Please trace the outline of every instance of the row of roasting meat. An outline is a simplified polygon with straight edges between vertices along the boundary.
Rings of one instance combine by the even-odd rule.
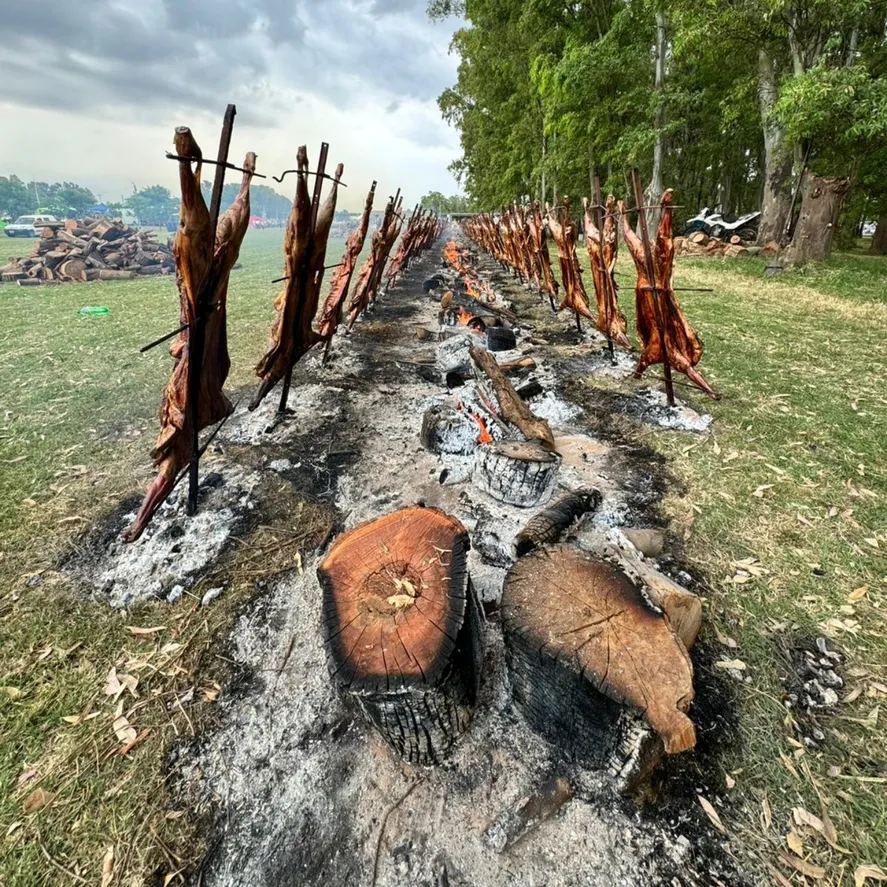
[[[235,408],[223,388],[230,369],[227,341],[226,308],[229,275],[238,257],[250,216],[250,184],[255,171],[256,154],[246,154],[240,191],[231,206],[220,216],[214,230],[201,190],[202,152],[188,127],[179,127],[174,134],[182,196],[179,224],[173,246],[182,325],[169,350],[176,363],[163,395],[160,416],[161,431],[151,454],[158,469],[133,524],[123,533],[126,541],[136,540],[194,457],[194,423],[198,432],[225,419]],[[358,226],[350,235],[324,304],[319,310],[326,255],[343,167],[338,165],[326,200],[316,207],[308,190],[309,164],[305,146],[298,149],[296,193],[284,235],[284,287],[274,303],[275,315],[269,344],[256,369],[261,383],[248,408],[253,410],[311,348],[323,345],[328,356],[330,343],[347,310],[349,327],[376,301],[384,277],[386,290],[442,232],[442,222],[430,211],[415,210],[405,221],[400,199],[389,198],[380,227],[372,234],[370,252],[350,289],[369,229],[376,183],[370,188]],[[191,352],[202,344],[202,367],[192,377]],[[400,235],[400,244],[389,262],[389,256]]]
[[[686,319],[674,292],[673,192],[669,190],[663,195],[659,225],[649,261],[643,242],[629,224],[629,212],[624,203],[609,195],[603,207],[594,207],[585,199],[584,231],[598,313],[591,309],[577,253],[578,227],[571,217],[569,199],[565,198],[552,207],[546,205],[544,214],[538,201],[528,206],[515,205],[503,209],[497,219],[484,213],[461,223],[467,235],[478,245],[543,295],[547,294],[554,310],[560,287],[554,277],[546,237],[546,229],[556,245],[564,293],[558,310],[571,309],[577,318],[585,317],[614,343],[630,349],[625,316],[618,303],[618,285],[615,275],[618,245],[617,217],[621,219],[622,235],[636,267],[636,322],[641,351],[635,374],[637,378],[652,364],[668,362],[670,366],[681,372],[713,398],[718,396],[695,367],[703,355],[703,343]]]

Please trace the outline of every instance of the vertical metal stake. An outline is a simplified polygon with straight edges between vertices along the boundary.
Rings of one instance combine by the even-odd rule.
[[[190,517],[197,512],[200,449],[199,442],[199,398],[204,356],[206,327],[208,316],[208,302],[212,282],[211,271],[201,283],[198,292],[195,322],[189,334],[188,351],[189,355],[188,378],[188,409],[191,434],[191,460],[189,466],[189,488],[186,512]],[[227,162],[236,111],[235,104],[229,104],[225,113],[221,133],[214,181],[209,211],[211,235],[214,239],[219,215]]]

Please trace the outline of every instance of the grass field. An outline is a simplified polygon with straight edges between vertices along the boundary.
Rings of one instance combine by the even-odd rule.
[[[725,399],[715,404],[691,394],[716,417],[713,435],[701,437],[643,430],[647,444],[665,453],[687,492],[665,500],[673,531],[685,539],[687,558],[708,579],[710,622],[725,640],[724,654],[743,662],[751,683],[738,683],[742,734],[735,760],[724,762],[736,787],[723,791],[721,813],[729,832],[774,865],[794,806],[829,815],[837,831],[839,851],[809,830],[803,834],[805,859],[826,869],[821,883],[850,885],[859,863],[887,864],[887,757],[884,746],[887,688],[887,463],[884,456],[887,408],[883,369],[887,355],[886,260],[843,254],[819,270],[764,279],[758,260],[680,262],[680,285],[714,288],[714,293],[684,293],[683,306],[708,347],[701,368]],[[140,357],[138,347],[175,327],[178,308],[172,279],[149,278],[143,281],[27,289],[0,285],[0,372],[4,410],[0,432],[0,873],[0,883],[16,887],[99,881],[105,855],[113,848],[114,885],[151,872],[174,876],[200,853],[188,815],[171,808],[164,793],[163,755],[173,741],[199,730],[218,692],[212,638],[226,627],[249,588],[236,589],[207,611],[195,611],[192,600],[120,614],[58,591],[52,567],[90,522],[145,485],[161,390],[171,365],[164,346]],[[795,746],[778,684],[793,644],[827,633],[845,654],[846,704],[825,725],[827,739],[821,752]],[[249,232],[228,304],[233,388],[249,383],[267,336],[277,284],[281,231]],[[106,694],[110,668],[134,673],[133,662],[146,662],[137,687],[120,698],[138,697],[140,727],[151,729],[127,758],[116,753],[114,693]],[[185,711],[175,700],[192,685],[202,703]],[[107,317],[79,317],[84,304],[110,307]],[[781,865],[792,884],[804,880]],[[633,325],[631,298],[622,298]],[[23,240],[8,252],[26,251]]]

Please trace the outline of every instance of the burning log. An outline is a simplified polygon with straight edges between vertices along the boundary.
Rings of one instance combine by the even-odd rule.
[[[692,665],[686,650],[664,616],[651,607],[638,588],[614,567],[570,546],[559,545],[538,550],[518,561],[507,574],[502,596],[502,618],[507,660],[516,702],[532,724],[570,757],[618,776],[621,787],[632,790],[657,762],[662,753],[677,754],[695,746],[695,728],[686,713],[694,697]],[[639,716],[656,731],[656,738],[644,733]]]
[[[471,721],[482,661],[481,616],[467,573],[468,535],[460,522],[435,508],[410,507],[358,526],[340,537],[317,569],[323,592],[323,630],[330,672],[339,689],[356,700],[365,715],[399,754],[417,764],[439,763]]]
[[[652,253],[652,269],[650,269],[644,245],[629,224],[628,212],[623,202],[619,201],[619,209],[622,216],[623,236],[635,263],[637,271],[636,293],[637,329],[642,349],[635,373],[635,378],[640,378],[647,367],[656,363],[665,363],[685,374],[709,396],[717,400],[718,395],[695,368],[703,353],[703,343],[686,319],[674,292],[673,192],[670,188],[663,196],[661,217],[657,237]]]
[[[617,227],[615,217],[615,197],[608,195],[606,205],[606,215],[602,225],[602,231],[594,224],[588,199],[584,200],[585,214],[585,242],[589,257],[596,297],[598,315],[596,322],[597,328],[615,342],[626,348],[631,347],[626,334],[627,322],[617,300],[618,285],[615,279],[615,267],[617,259]]]
[[[544,447],[550,450],[554,450],[554,437],[548,422],[535,416],[526,404],[517,394],[493,356],[484,349],[472,347],[469,354],[477,367],[487,375],[494,387],[503,417],[519,429],[527,440],[539,439]]]
[[[376,182],[373,182],[366,199],[363,213],[358,227],[349,235],[341,263],[337,269],[330,290],[323,308],[317,335],[326,342],[325,351],[325,359],[328,355],[332,338],[342,319],[343,309],[358,258],[363,248],[368,230],[370,217],[375,196]]]
[[[249,188],[257,156],[250,151],[244,161],[244,172],[239,193],[231,207],[219,218],[215,231],[210,230],[210,215],[201,193],[201,161],[192,172],[190,159],[178,161],[182,196],[179,225],[173,248],[176,261],[182,331],[173,340],[170,351],[176,363],[163,397],[160,413],[161,432],[151,454],[160,472],[149,488],[134,523],[123,533],[124,542],[137,540],[157,508],[169,493],[179,473],[191,462],[194,430],[192,423],[193,402],[189,404],[189,378],[192,335],[200,323],[204,323],[203,362],[199,374],[197,431],[221,421],[233,411],[233,406],[223,389],[230,367],[227,345],[226,312],[228,281],[247,230],[250,214]],[[179,126],[175,133],[176,153],[181,157],[202,158],[201,151],[188,128]],[[110,226],[103,231],[108,236]]]
[[[561,457],[536,440],[522,441],[502,441],[476,447],[473,477],[474,484],[498,501],[521,507],[530,507],[541,504],[549,499],[556,483]]]
[[[254,410],[281,379],[288,379],[293,367],[321,338],[311,327],[317,310],[325,260],[326,247],[335,210],[338,186],[342,171],[341,163],[337,168],[331,191],[322,207],[313,207],[307,188],[308,158],[306,146],[300,146],[297,157],[298,165],[297,190],[284,238],[284,289],[273,304],[276,311],[269,347],[255,369],[262,382],[248,409]]]
[[[563,203],[548,212],[548,225],[558,249],[558,254],[565,294],[558,311],[568,308],[575,313],[577,327],[581,328],[579,319],[581,315],[596,324],[596,319],[589,307],[589,300],[581,279],[581,272],[575,246],[578,239],[578,231],[570,216],[570,200],[564,197]]]

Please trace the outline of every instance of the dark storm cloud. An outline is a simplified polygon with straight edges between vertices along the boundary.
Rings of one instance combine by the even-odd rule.
[[[424,16],[425,0],[162,0],[160,4],[129,0],[93,0],[87,4],[65,0],[5,0],[0,67],[5,72],[0,99],[31,107],[90,112],[134,119],[158,106],[174,112],[214,110],[224,101],[238,101],[239,119],[256,124],[270,123],[275,94],[284,95],[290,104],[295,93],[312,94],[343,109],[375,100],[387,105],[409,99],[426,101],[436,96],[452,76],[446,53],[447,34],[435,32]]]

